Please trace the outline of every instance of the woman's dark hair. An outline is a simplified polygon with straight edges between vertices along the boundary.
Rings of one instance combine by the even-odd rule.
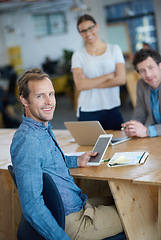
[[[150,49],[142,49],[137,52],[136,53],[133,60],[133,65],[136,71],[138,71],[137,66],[137,64],[142,62],[148,58],[149,57],[153,58],[153,59],[156,63],[158,66],[160,62],[161,64],[161,56],[156,50]]]
[[[82,22],[87,21],[91,21],[96,25],[97,24],[94,18],[91,16],[87,14],[84,15],[79,17],[77,21],[77,28],[79,32],[79,26]]]

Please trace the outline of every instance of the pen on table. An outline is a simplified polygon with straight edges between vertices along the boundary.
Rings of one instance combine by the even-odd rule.
[[[123,127],[121,127],[121,131],[123,131],[127,126]]]
[[[108,159],[103,160],[103,162],[107,162],[110,161],[110,158]]]

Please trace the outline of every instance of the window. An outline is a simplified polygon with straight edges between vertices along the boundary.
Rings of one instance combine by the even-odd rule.
[[[129,31],[132,48],[132,51],[135,52],[141,48],[142,46],[142,42],[146,42],[153,48],[157,50],[157,40],[156,35],[155,20],[154,9],[154,5],[152,0],[134,0],[136,1],[132,1],[120,4],[113,5],[105,8],[107,25],[108,24],[113,23],[126,23],[128,26],[128,31]]]
[[[65,14],[63,13],[56,13],[52,14],[47,14],[35,15],[33,16],[34,20],[35,31],[36,37],[44,37],[49,35],[58,34],[66,32],[66,23]]]

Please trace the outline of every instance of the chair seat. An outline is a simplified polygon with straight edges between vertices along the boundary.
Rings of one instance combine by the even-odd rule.
[[[103,239],[104,240],[126,240],[126,236],[125,236],[124,232],[118,234],[114,236],[113,236]]]

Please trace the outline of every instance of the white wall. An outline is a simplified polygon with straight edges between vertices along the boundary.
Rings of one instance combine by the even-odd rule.
[[[67,33],[59,35],[54,35],[47,37],[36,39],[34,33],[34,27],[33,22],[32,15],[26,14],[5,14],[0,16],[0,66],[3,66],[9,63],[7,51],[7,47],[17,46],[17,45],[21,46],[22,52],[23,65],[25,70],[29,68],[40,66],[47,56],[54,60],[59,59],[63,53],[63,49],[67,49],[73,51],[82,47],[83,46],[83,42],[76,28],[78,13],[72,12],[66,12],[67,26]],[[114,3],[122,1],[123,0],[84,0],[84,3],[91,9],[88,13],[94,16],[99,25],[99,36],[103,41],[107,42],[106,35],[105,26],[106,28],[104,6]],[[161,4],[160,0],[155,0],[156,14],[157,25],[159,48],[161,52],[161,31],[160,27],[161,17]],[[6,29],[7,26],[15,26],[16,30],[15,32],[9,33]]]
[[[59,59],[63,53],[63,49],[75,50],[83,44],[81,39],[76,29],[76,23],[77,13],[66,12],[67,26],[67,32],[59,35],[52,35],[47,37],[41,38],[35,38],[34,32],[34,28],[32,16],[28,14],[5,14],[0,17],[0,32],[2,33],[0,36],[0,42],[3,44],[0,44],[0,55],[2,56],[0,59],[0,65],[2,66],[6,64],[8,60],[7,49],[8,47],[17,46],[17,45],[21,46],[23,63],[25,69],[38,66],[43,62],[46,56],[50,57],[54,60]],[[6,26],[16,26],[16,31],[10,33],[6,30]]]
[[[74,12],[66,12],[67,28],[67,32],[59,35],[52,35],[47,37],[41,38],[35,38],[34,31],[34,27],[33,22],[32,15],[15,13],[16,14],[5,14],[0,16],[0,43],[0,66],[3,66],[9,63],[7,48],[10,47],[19,45],[21,47],[23,63],[24,69],[40,66],[44,60],[47,55],[54,60],[59,59],[63,53],[63,49],[67,49],[73,51],[82,47],[84,43],[76,28],[77,16],[78,18],[79,14]],[[100,29],[100,37],[103,41],[107,41],[106,40],[105,32],[101,30],[105,27],[103,1],[101,0],[98,5],[98,0],[87,0],[83,2],[88,5],[91,10],[88,13],[94,16],[99,25]],[[15,26],[16,30],[17,31],[9,33],[7,30],[6,26]]]

